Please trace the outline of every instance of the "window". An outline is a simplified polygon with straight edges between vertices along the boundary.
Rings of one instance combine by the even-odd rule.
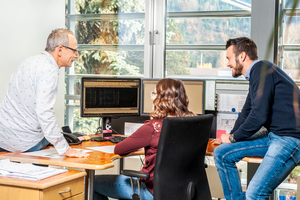
[[[168,13],[166,27],[166,67],[165,65],[166,76],[175,76],[214,77],[214,78],[227,76],[231,77],[231,70],[226,67],[225,44],[229,38],[245,36],[250,38],[250,32],[251,0],[237,1],[220,1],[188,0],[182,1],[168,0],[167,9]]]
[[[68,28],[74,32],[78,42],[78,47],[79,57],[72,68],[67,69],[66,78],[66,124],[70,125],[74,130],[93,133],[98,124],[98,119],[84,118],[80,118],[79,107],[81,79],[82,76],[133,76],[142,77],[144,73],[144,55],[145,33],[145,0],[110,0],[106,1],[96,0],[70,0],[66,2],[67,12],[66,18],[68,24]]]
[[[279,40],[278,50],[279,48],[278,60],[278,64],[289,76],[295,80],[299,80],[299,76],[298,72],[300,63],[299,61],[300,55],[300,35],[298,34],[300,30],[300,6],[299,1],[283,0],[280,5],[280,16],[279,21],[280,19],[279,37],[278,42]]]
[[[225,48],[225,43],[228,38],[233,37],[246,36],[250,37],[251,7],[251,0],[129,0],[67,0],[66,5],[66,20],[68,28],[75,33],[78,43],[79,57],[72,68],[67,69],[66,76],[66,120],[65,124],[70,126],[73,130],[93,133],[98,125],[98,119],[80,118],[79,108],[80,100],[80,81],[82,76],[99,76],[104,77],[127,76],[151,78],[176,77],[182,77],[191,76],[196,77],[231,78],[231,71],[226,67]]]
[[[280,2],[279,11],[279,15],[278,44],[278,56],[277,54],[278,66],[281,68],[293,79],[297,81],[300,79],[299,72],[299,68],[300,64],[299,60],[300,56],[300,35],[298,34],[300,30],[300,5],[299,1],[284,0]],[[299,174],[300,166],[296,166],[286,179],[283,184],[293,184],[296,186],[297,175]],[[278,191],[279,195],[290,196],[295,196],[296,192],[290,190],[285,188],[293,188],[294,186],[288,185],[284,188],[286,189],[278,187]]]

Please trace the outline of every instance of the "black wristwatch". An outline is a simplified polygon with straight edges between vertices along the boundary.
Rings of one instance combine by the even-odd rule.
[[[236,142],[234,138],[234,134],[232,134],[229,136],[229,140],[231,143],[235,143]]]

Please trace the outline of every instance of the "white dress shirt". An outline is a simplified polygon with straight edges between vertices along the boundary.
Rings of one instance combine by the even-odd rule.
[[[23,61],[14,74],[12,74],[5,97],[0,106],[0,147],[12,152],[23,152],[38,144],[44,137],[56,148],[57,152],[61,154],[67,151],[69,146],[63,136],[57,123],[53,109],[56,100],[59,74],[59,68],[53,57],[48,52],[44,52],[41,54],[36,56],[30,57]]]

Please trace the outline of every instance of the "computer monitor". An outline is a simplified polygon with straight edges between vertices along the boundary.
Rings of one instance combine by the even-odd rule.
[[[203,114],[204,112],[204,107],[205,81],[201,79],[179,79],[182,80],[185,86],[186,92],[188,96],[189,100],[189,109],[195,113],[198,114]],[[143,116],[149,116],[149,115],[153,108],[153,102],[151,98],[151,91],[154,91],[156,84],[160,79],[142,79],[141,88],[141,92],[142,98],[140,115]]]
[[[120,116],[139,115],[140,89],[140,79],[118,78],[98,78],[82,77],[81,82],[81,117],[107,117]]]
[[[140,93],[140,88],[141,80],[138,78],[104,78],[82,77],[81,82],[81,99],[80,103],[81,117],[105,117],[106,120],[112,117],[129,116],[135,116],[139,115]],[[107,127],[103,126],[103,130]],[[110,119],[109,122],[104,123],[110,123]]]

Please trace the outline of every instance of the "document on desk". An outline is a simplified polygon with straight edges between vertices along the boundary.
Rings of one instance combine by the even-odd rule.
[[[88,147],[86,148],[90,149],[103,152],[108,153],[114,153],[114,149],[115,145],[111,145],[113,146],[104,146],[92,147]]]
[[[218,113],[217,116],[217,130],[226,130],[226,133],[231,133],[229,132],[233,129],[236,119],[238,118],[238,114],[236,113]]]
[[[21,154],[33,156],[38,156],[54,158],[63,158],[67,156],[64,154],[58,154],[55,148],[48,148],[50,149],[46,149],[38,151],[28,152],[27,152]],[[89,152],[91,152],[91,150],[81,149],[75,149],[75,150],[88,153]]]
[[[143,123],[139,123],[125,122],[124,125],[124,135],[129,136],[142,126],[145,124]]]
[[[45,167],[33,165],[32,164],[20,163],[10,162],[10,160],[8,159],[3,159],[5,160],[0,160],[0,174],[1,176],[5,176],[19,178],[34,180],[39,180],[58,174],[68,171],[65,169],[60,169],[49,167]]]

